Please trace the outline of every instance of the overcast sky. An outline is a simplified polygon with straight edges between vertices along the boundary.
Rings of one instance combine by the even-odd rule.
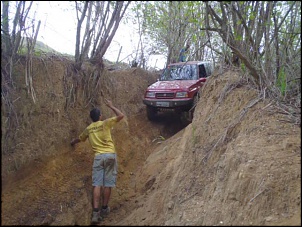
[[[38,39],[52,48],[62,53],[74,55],[75,49],[76,25],[76,15],[74,10],[70,6],[71,2],[65,1],[60,2],[58,1],[34,1],[36,5],[32,10],[36,9],[36,20],[41,20],[41,24]],[[135,31],[134,25],[130,22],[127,26],[121,23],[115,35],[113,40],[104,57],[111,61],[116,61],[121,47],[122,49],[119,59],[119,61],[124,59],[124,62],[129,63],[132,59],[129,55],[134,52],[134,51],[137,46],[138,36]],[[156,59],[163,58],[159,56],[152,56],[148,65],[154,67],[156,62],[156,67],[161,68],[164,66],[164,62],[161,60],[156,61]]]

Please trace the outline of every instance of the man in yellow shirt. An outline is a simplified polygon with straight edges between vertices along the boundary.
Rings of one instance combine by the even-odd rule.
[[[120,110],[113,106],[111,101],[105,99],[105,104],[111,109],[112,109],[116,116],[102,121],[101,118],[101,113],[99,109],[95,108],[90,111],[90,116],[93,122],[81,133],[79,137],[71,141],[72,146],[79,142],[84,141],[88,138],[93,151],[95,154],[92,170],[93,201],[93,208],[92,223],[97,223],[101,221],[103,216],[107,215],[110,211],[108,204],[110,198],[111,192],[111,188],[116,186],[117,168],[117,163],[115,147],[111,135],[111,128],[118,122],[124,118],[124,114]],[[99,209],[99,204],[101,196],[101,187],[103,187],[102,202],[102,210]]]

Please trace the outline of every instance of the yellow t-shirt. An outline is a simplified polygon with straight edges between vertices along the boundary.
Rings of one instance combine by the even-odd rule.
[[[86,141],[87,138],[89,138],[89,141],[92,147],[92,149],[95,154],[96,155],[102,153],[115,153],[115,149],[114,144],[112,140],[111,133],[111,129],[117,122],[117,117],[114,117],[107,119],[104,121],[99,121],[91,123],[80,135],[79,138],[82,141]]]

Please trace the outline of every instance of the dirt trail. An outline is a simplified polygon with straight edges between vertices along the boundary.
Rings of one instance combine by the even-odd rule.
[[[17,100],[23,90],[21,81],[14,98],[16,110],[20,113],[19,118],[20,126],[16,137],[10,137],[15,141],[8,141],[6,145],[14,144],[14,153],[2,153],[2,202],[1,225],[90,225],[91,211],[91,175],[92,153],[88,142],[77,144],[75,148],[69,146],[70,140],[79,134],[89,122],[87,100],[101,107],[105,118],[113,114],[101,103],[104,97],[109,98],[126,114],[126,118],[113,129],[113,139],[117,146],[119,167],[117,187],[113,191],[110,203],[112,213],[99,225],[278,225],[301,225],[301,127],[289,122],[285,114],[278,112],[270,100],[262,100],[258,93],[244,81],[233,70],[212,77],[201,92],[201,98],[195,110],[193,122],[188,125],[182,125],[177,117],[168,113],[154,122],[147,121],[144,105],[141,100],[145,88],[156,79],[156,75],[139,69],[120,70],[109,72],[99,77],[95,71],[87,69],[99,83],[100,87],[90,94],[88,99],[82,97],[81,83],[79,80],[75,90],[77,98],[75,102],[66,99],[65,94],[71,94],[74,88],[70,83],[79,77],[69,77],[68,67],[60,62],[47,63],[48,71],[52,71],[54,76],[49,76],[45,70],[45,62],[37,61],[35,66],[36,72],[34,79],[38,103],[34,105],[26,93]],[[5,122],[4,115],[1,122]]]
[[[91,175],[92,155],[89,142],[81,143],[75,148],[67,147],[61,150],[59,155],[42,159],[38,159],[18,172],[2,182],[2,223],[6,225],[38,225],[42,224],[61,225],[89,225],[91,205]],[[127,206],[129,199],[135,195],[135,176],[139,171],[148,155],[162,140],[165,136],[166,139],[178,130],[180,126],[176,127],[177,119],[170,118],[165,124],[160,119],[158,122],[150,123],[145,122],[145,113],[129,118],[128,123],[124,122],[115,129],[114,136],[124,134],[125,129],[131,132],[131,136],[135,139],[130,142],[129,135],[124,135],[125,138],[114,139],[119,141],[119,168],[117,188],[113,189],[112,198],[110,203],[113,214],[122,207]],[[12,215],[17,208],[19,210],[17,215]],[[134,131],[133,128],[140,129]]]

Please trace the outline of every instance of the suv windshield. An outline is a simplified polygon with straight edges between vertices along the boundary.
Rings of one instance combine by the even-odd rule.
[[[174,66],[169,66],[165,69],[163,73],[160,77],[160,81],[164,81],[181,80],[196,80],[198,79],[197,70],[197,65],[172,65]]]

